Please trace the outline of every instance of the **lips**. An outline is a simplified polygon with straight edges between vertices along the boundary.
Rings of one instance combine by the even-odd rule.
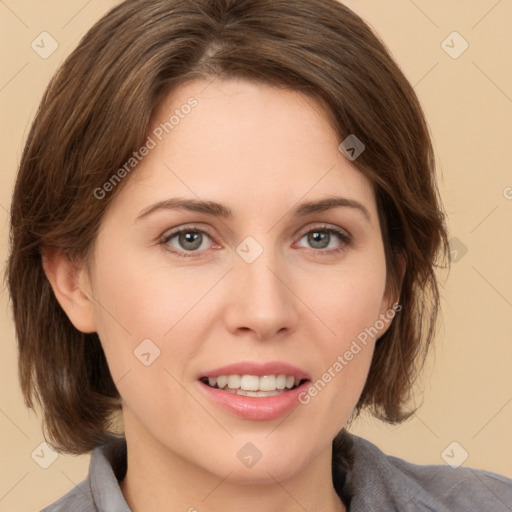
[[[282,362],[241,362],[213,369],[198,375],[198,383],[202,392],[207,396],[217,405],[240,417],[255,420],[266,420],[276,418],[288,412],[299,404],[298,395],[311,379],[308,373],[295,366]]]

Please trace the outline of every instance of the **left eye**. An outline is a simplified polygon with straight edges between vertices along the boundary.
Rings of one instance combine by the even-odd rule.
[[[211,239],[209,235],[204,232],[196,230],[183,230],[169,235],[165,240],[165,243],[178,250],[190,252],[194,251],[203,250],[207,248],[208,243],[211,243]]]
[[[345,242],[347,241],[347,237],[340,233],[332,229],[315,229],[308,232],[301,237],[299,243],[304,240],[309,248],[323,250],[337,247],[340,241]]]

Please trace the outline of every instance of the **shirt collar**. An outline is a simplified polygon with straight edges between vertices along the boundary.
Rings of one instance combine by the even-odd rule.
[[[88,479],[94,504],[98,512],[132,512],[125,500],[119,485],[119,481],[123,479],[126,472],[126,456],[127,452],[126,441],[124,437],[112,437],[107,443],[93,450],[91,457]]]

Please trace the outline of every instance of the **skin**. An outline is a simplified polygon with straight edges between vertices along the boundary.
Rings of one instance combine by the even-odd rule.
[[[198,373],[238,361],[285,361],[309,372],[315,382],[347,350],[360,332],[372,325],[397,300],[385,291],[386,266],[373,186],[338,150],[339,140],[320,104],[300,93],[249,82],[221,79],[187,83],[168,96],[154,115],[153,130],[193,95],[199,104],[142,160],[115,198],[102,221],[89,268],[76,268],[59,252],[45,254],[45,270],[64,309],[78,330],[99,333],[113,378],[123,399],[123,418],[128,447],[128,473],[120,486],[132,511],[206,510],[287,511],[310,510],[337,511],[345,510],[331,483],[331,442],[353,411],[367,378],[375,341],[371,341],[306,405],[299,405],[285,418],[262,421],[242,419],[218,407],[199,391]],[[161,209],[137,220],[140,213],[152,205],[172,197],[211,200],[231,208],[232,219],[183,210]],[[356,207],[338,207],[300,217],[290,213],[300,203],[341,196],[359,202],[368,211],[368,218]],[[209,231],[191,257],[179,257],[170,250],[187,251],[177,236],[167,242],[163,238],[178,226]],[[264,250],[254,262],[248,263],[235,252],[238,245],[250,235]],[[160,350],[160,355],[146,367],[133,352],[148,337]],[[254,467],[246,468],[237,457],[237,452],[250,441],[263,455]],[[307,233],[317,230],[329,244],[324,250]],[[326,230],[335,227],[350,235],[348,244]],[[390,326],[388,321],[376,338]]]

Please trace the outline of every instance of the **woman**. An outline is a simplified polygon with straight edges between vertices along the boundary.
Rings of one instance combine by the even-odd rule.
[[[449,256],[444,218],[437,190],[432,147],[423,113],[413,90],[380,41],[358,16],[335,0],[131,0],[114,9],[91,29],[51,82],[30,133],[22,159],[12,204],[12,246],[8,274],[19,344],[21,385],[28,405],[42,404],[46,436],[59,451],[79,454],[93,450],[89,478],[45,511],[243,510],[365,510],[504,510],[512,504],[512,481],[493,473],[465,468],[417,466],[383,454],[376,446],[346,431],[347,422],[365,408],[389,423],[399,423],[413,413],[406,408],[412,383],[433,337],[439,296],[434,266]],[[114,420],[121,410],[124,433],[116,436]]]

